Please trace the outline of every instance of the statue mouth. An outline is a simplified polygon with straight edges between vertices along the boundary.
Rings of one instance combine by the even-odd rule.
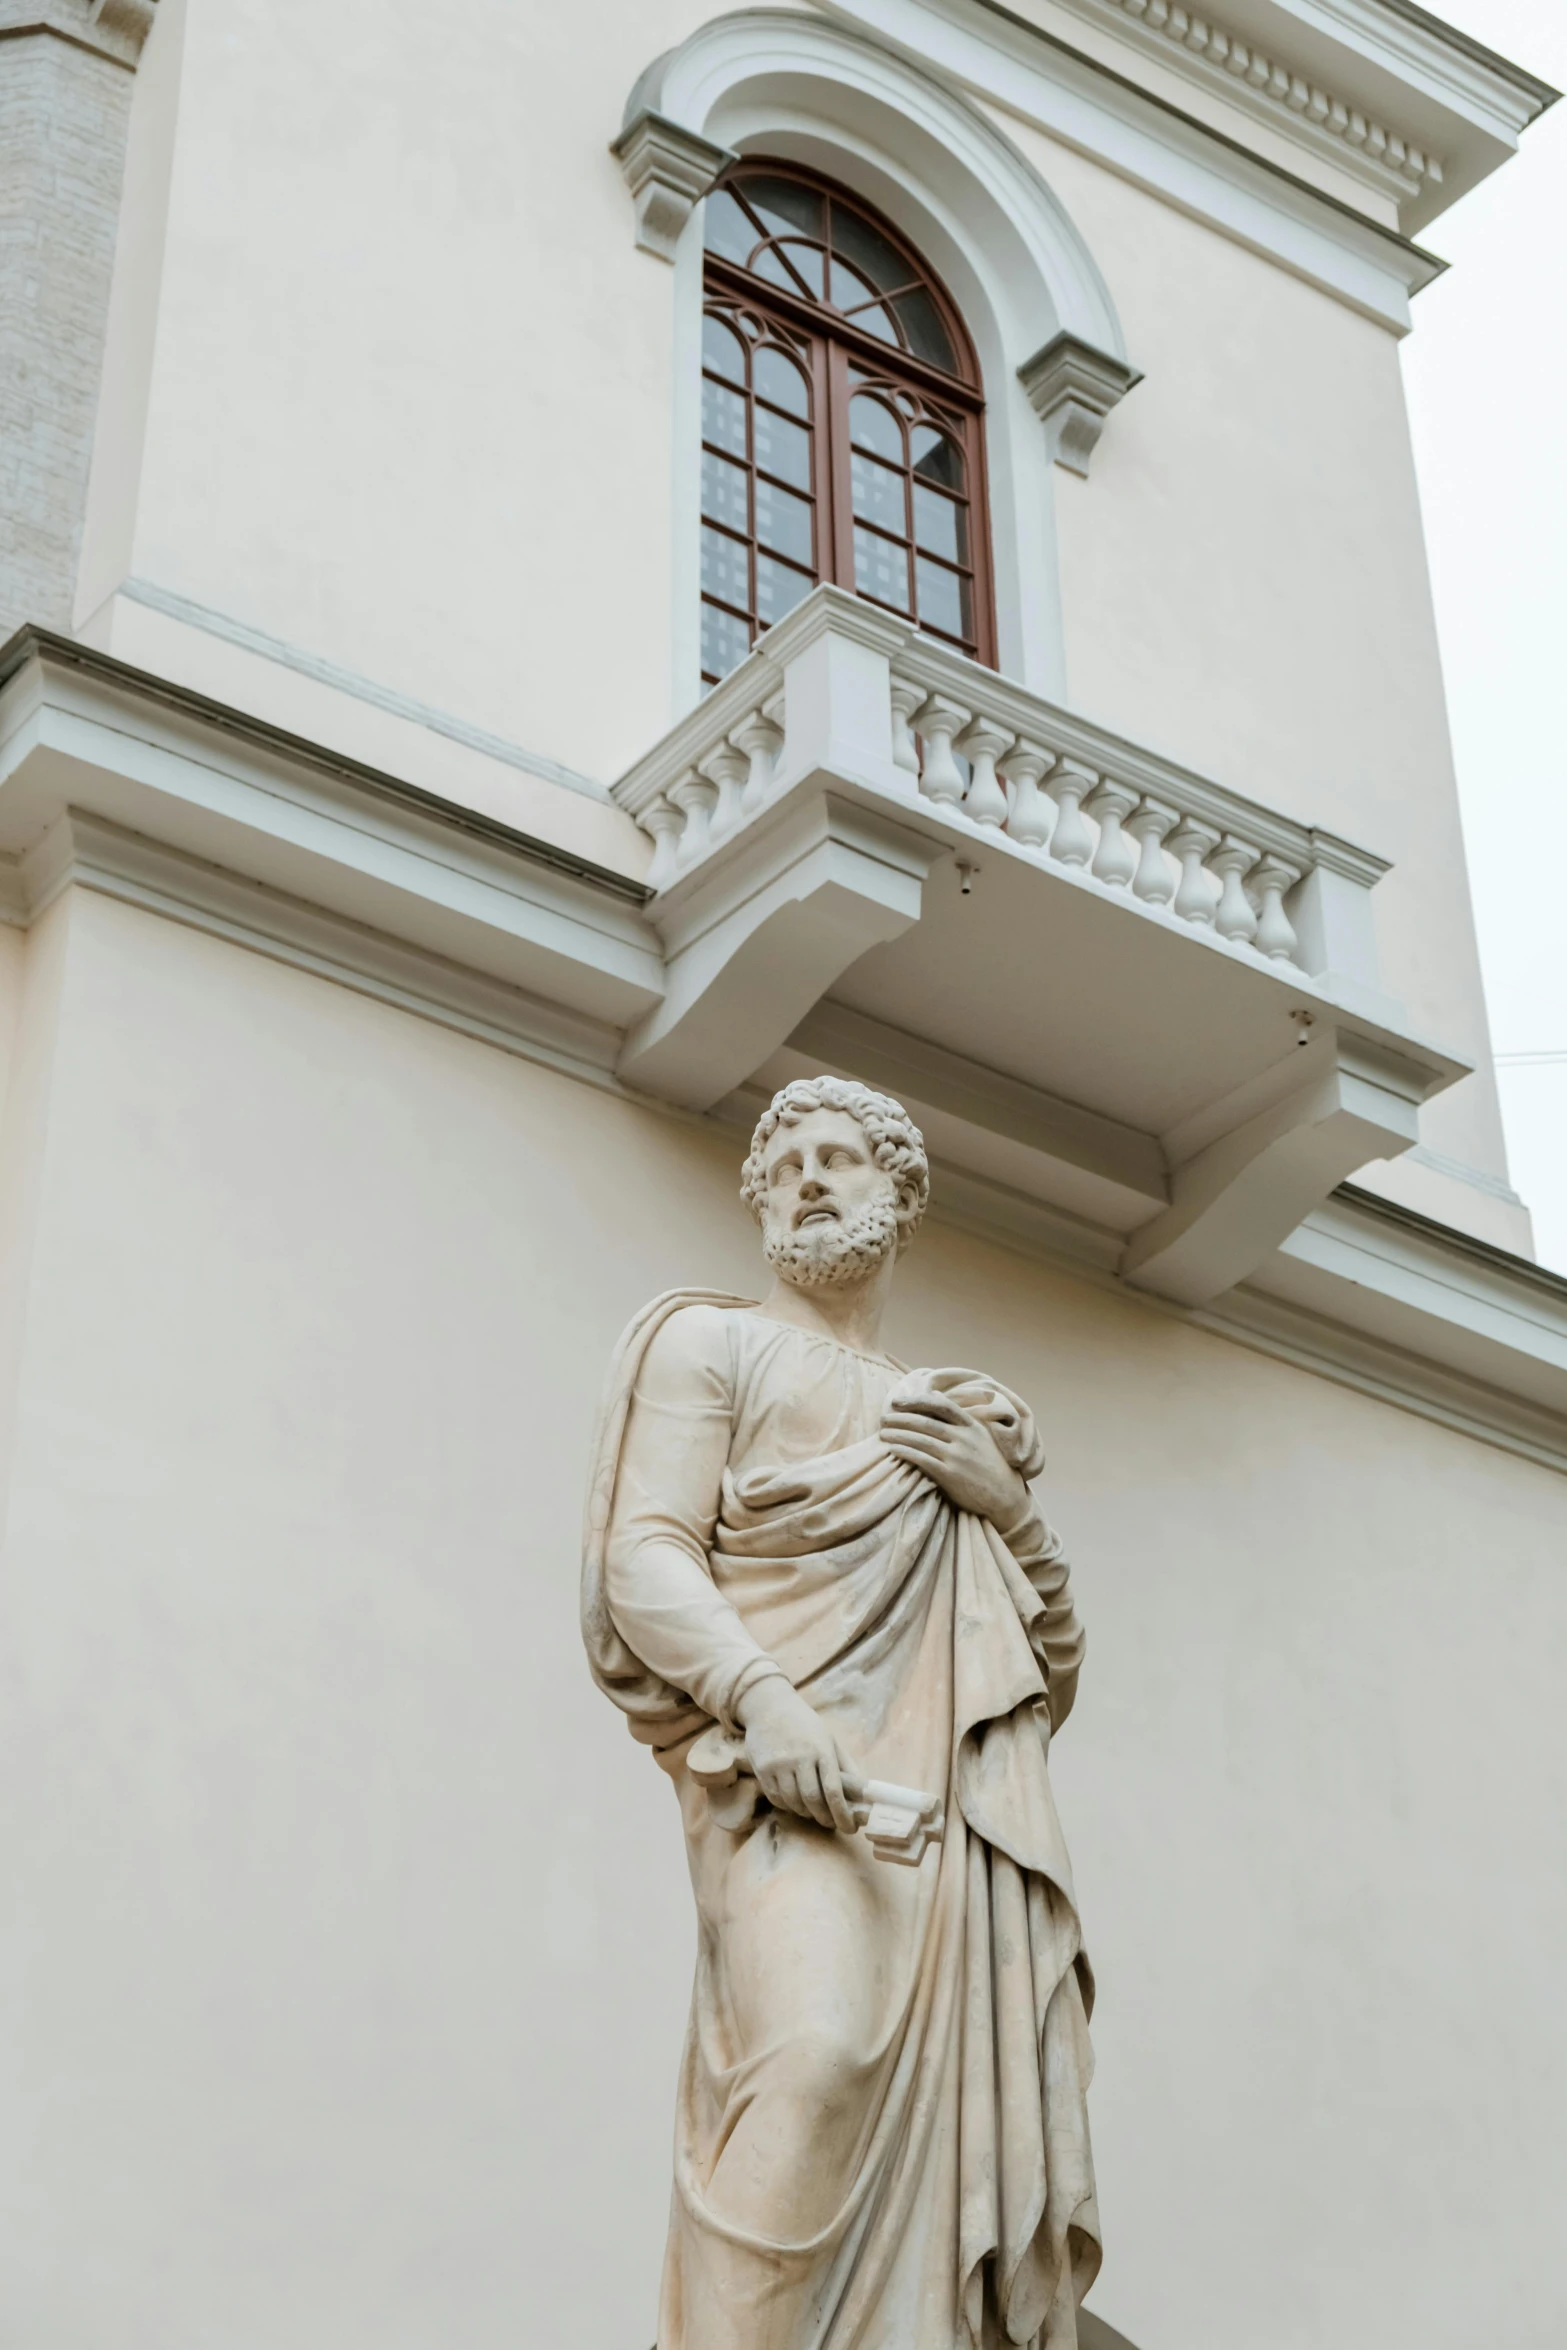
[[[802,1229],[816,1221],[839,1221],[839,1211],[831,1205],[816,1205],[799,1214],[796,1219],[796,1229]]]

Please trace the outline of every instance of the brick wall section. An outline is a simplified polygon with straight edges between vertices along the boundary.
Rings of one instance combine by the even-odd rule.
[[[141,0],[104,7],[95,19],[90,0],[0,0],[0,642],[23,620],[70,629],[113,267],[134,65],[152,10]]]

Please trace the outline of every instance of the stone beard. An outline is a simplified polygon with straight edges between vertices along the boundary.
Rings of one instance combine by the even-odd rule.
[[[593,1675],[671,1779],[681,1808],[701,1932],[677,2114],[675,2182],[657,2350],[1072,2350],[1078,2306],[1100,2264],[1086,2109],[1092,1984],[1048,1772],[1048,1744],[1071,1708],[1083,1649],[1062,1548],[1032,1501],[1043,1450],[1026,1404],[972,1369],[906,1370],[879,1349],[886,1294],[929,1192],[923,1141],[898,1104],[850,1081],[821,1077],[784,1088],[758,1126],[742,1181],[775,1283],[762,1303],[698,1290],[658,1297],[627,1328],[611,1367],[595,1450],[584,1564],[583,1626]],[[912,1842],[888,1832],[898,1795],[926,1806]]]
[[[764,1225],[763,1246],[767,1263],[779,1277],[802,1289],[841,1286],[864,1276],[896,1251],[900,1231],[895,1210],[889,1201],[874,1201],[836,1226],[830,1224],[797,1234],[769,1219]]]

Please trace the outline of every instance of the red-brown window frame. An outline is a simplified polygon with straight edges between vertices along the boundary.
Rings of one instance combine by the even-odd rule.
[[[858,327],[852,318],[761,277],[713,250],[704,250],[704,310],[714,298],[749,311],[785,329],[791,343],[807,341],[817,455],[816,576],[856,593],[856,578],[850,434],[850,366],[929,401],[958,443],[963,457],[973,624],[972,657],[988,667],[996,666],[996,631],[982,387],[977,359],[962,314],[935,272],[903,233],[863,197],[822,174],[772,157],[749,155],[725,173],[717,186],[744,181],[754,173],[792,180],[864,217],[909,264],[910,281],[924,287],[938,313],[962,372],[953,374]],[[907,623],[910,615],[869,595],[864,599]],[[957,636],[929,627],[934,640],[964,650]]]

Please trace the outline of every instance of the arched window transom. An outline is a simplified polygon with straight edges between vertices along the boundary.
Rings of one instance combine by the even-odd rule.
[[[993,660],[993,624],[985,520],[983,405],[972,349],[955,307],[925,265],[887,223],[830,183],[789,166],[744,162],[706,200],[703,432],[702,670],[705,688],[729,672],[763,633],[824,579],[853,590],[976,658]]]

